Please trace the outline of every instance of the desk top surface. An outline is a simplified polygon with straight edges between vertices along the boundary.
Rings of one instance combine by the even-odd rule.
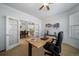
[[[37,48],[39,48],[45,45],[46,43],[47,42],[53,40],[51,39],[55,39],[55,37],[51,37],[49,35],[47,40],[42,40],[39,38],[28,37],[26,40],[27,42],[31,44]]]

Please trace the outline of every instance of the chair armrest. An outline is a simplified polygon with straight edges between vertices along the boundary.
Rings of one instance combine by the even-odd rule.
[[[50,47],[53,47],[59,49],[59,46],[54,45],[56,44],[51,43]]]
[[[53,41],[57,39],[52,39],[53,40],[49,43],[51,43],[55,42]]]

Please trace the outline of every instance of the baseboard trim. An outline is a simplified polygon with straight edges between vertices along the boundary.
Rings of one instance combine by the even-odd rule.
[[[67,43],[62,43],[68,45],[73,48],[79,50],[79,49]]]

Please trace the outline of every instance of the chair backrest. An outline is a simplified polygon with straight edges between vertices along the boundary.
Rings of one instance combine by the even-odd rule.
[[[58,38],[55,45],[57,46],[61,46],[63,38],[63,31],[60,31],[58,34]]]
[[[62,31],[58,33],[58,38],[55,45],[59,47],[59,50],[58,50],[60,54],[61,50],[61,46],[63,38],[63,31]]]

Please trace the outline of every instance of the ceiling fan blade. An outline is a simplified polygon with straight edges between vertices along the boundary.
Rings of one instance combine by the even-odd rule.
[[[48,11],[49,10],[50,10],[49,6],[46,6]]]
[[[40,10],[45,6],[43,5],[38,9]]]

